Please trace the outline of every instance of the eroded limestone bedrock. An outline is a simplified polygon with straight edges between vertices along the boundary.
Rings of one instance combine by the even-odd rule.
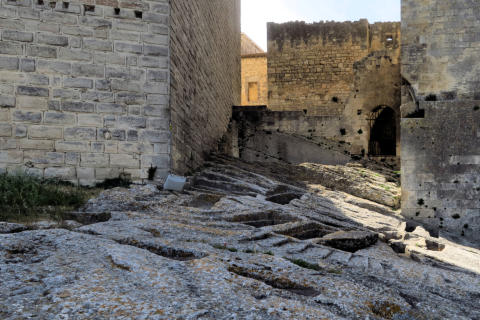
[[[80,226],[74,223],[60,224],[68,229],[24,230],[21,226],[1,225],[0,246],[0,319],[334,319],[480,319],[478,304],[480,296],[480,250],[450,241],[443,235],[435,239],[418,225],[411,233],[406,231],[406,221],[390,207],[338,190],[328,181],[290,180],[294,171],[317,166],[292,167],[287,173],[279,167],[257,166],[219,157],[191,179],[189,189],[182,193],[161,191],[151,185],[106,191],[70,217],[90,224]],[[356,181],[373,175],[387,185],[388,175],[363,168]],[[356,172],[350,167],[328,168],[340,177]],[[378,198],[394,197],[395,191],[389,188]],[[405,253],[394,252],[400,242]]]

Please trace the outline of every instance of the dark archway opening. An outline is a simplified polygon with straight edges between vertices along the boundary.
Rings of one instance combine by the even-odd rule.
[[[370,156],[396,156],[396,132],[397,134],[396,125],[396,116],[395,112],[392,108],[384,106],[375,108],[369,117],[371,132],[370,130],[369,153]]]

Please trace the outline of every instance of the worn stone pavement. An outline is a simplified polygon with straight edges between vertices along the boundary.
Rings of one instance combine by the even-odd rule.
[[[480,319],[480,250],[465,242],[447,240],[449,236],[440,233],[440,237],[403,219],[395,209],[399,194],[395,174],[387,169],[359,163],[336,167],[307,164],[299,166],[249,164],[222,157],[217,157],[191,179],[187,191],[180,193],[161,191],[155,185],[135,186],[128,190],[119,188],[106,191],[71,216],[72,220],[58,224],[44,222],[28,226],[0,223],[0,319],[398,319]]]

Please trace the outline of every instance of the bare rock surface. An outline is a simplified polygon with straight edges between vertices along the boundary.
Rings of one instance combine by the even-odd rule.
[[[287,183],[292,171],[274,173],[229,159],[216,159],[192,179],[191,188],[183,193],[161,191],[152,185],[105,191],[76,214],[79,219],[84,212],[87,224],[78,227],[70,222],[69,229],[33,230],[0,235],[0,319],[398,319],[480,319],[478,304],[480,297],[480,250],[454,243],[442,237],[434,240],[443,251],[428,250],[427,241],[433,241],[428,234],[417,231],[414,237],[407,237],[406,222],[387,205],[330,188],[309,188],[319,180]],[[95,222],[86,218],[100,212],[110,214],[108,221]],[[268,201],[269,196],[295,194],[276,201]],[[394,251],[390,245],[405,249]],[[338,241],[335,246],[325,240]]]
[[[27,230],[28,230],[28,227],[22,224],[13,223],[1,222],[0,223],[0,234],[4,234],[20,232]]]
[[[349,252],[355,252],[359,250],[367,248],[375,244],[378,239],[378,235],[374,233],[366,231],[337,231],[339,232],[332,233],[325,236],[320,240],[320,243],[338,249]]]

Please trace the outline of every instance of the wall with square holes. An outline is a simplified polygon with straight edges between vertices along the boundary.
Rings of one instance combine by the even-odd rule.
[[[149,168],[157,167],[156,176],[164,176],[170,168],[169,95],[169,4],[168,0],[144,1],[102,0],[66,1],[38,0],[0,0],[0,172],[22,170],[40,176],[89,184],[124,175],[138,182],[147,179]]]
[[[479,1],[461,0],[452,1],[430,0],[402,0],[402,75],[410,84],[416,95],[421,100],[433,100],[480,99],[480,67],[477,62],[480,57],[479,47],[480,5]]]
[[[402,95],[401,143],[402,147],[402,214],[408,218],[420,222],[441,233],[446,230],[460,238],[465,237],[480,244],[480,80],[480,66],[477,62],[480,58],[480,2],[465,0],[448,1],[438,0],[402,0],[402,74],[403,78]]]
[[[306,110],[309,115],[318,116],[330,116],[341,115],[345,105],[353,93],[355,72],[354,64],[374,52],[383,51],[385,55],[392,57],[397,60],[400,54],[400,22],[370,24],[366,19],[353,22],[322,22],[309,24],[302,22],[292,22],[280,24],[268,23],[268,66],[269,108],[273,110],[282,111]]]
[[[268,108],[273,111],[290,112],[303,112],[310,123],[314,123],[307,135],[299,131],[295,132],[311,139],[314,135],[341,143],[346,151],[355,156],[380,155],[379,159],[383,161],[389,159],[396,165],[399,151],[401,88],[400,61],[401,43],[400,22],[389,22],[369,24],[367,19],[353,22],[322,22],[309,24],[302,22],[292,22],[280,24],[268,23]],[[395,136],[391,140],[393,151],[373,152],[375,135],[371,135],[373,122],[371,118],[373,113],[381,107],[388,107],[395,111]],[[333,121],[325,122],[326,118]]]

